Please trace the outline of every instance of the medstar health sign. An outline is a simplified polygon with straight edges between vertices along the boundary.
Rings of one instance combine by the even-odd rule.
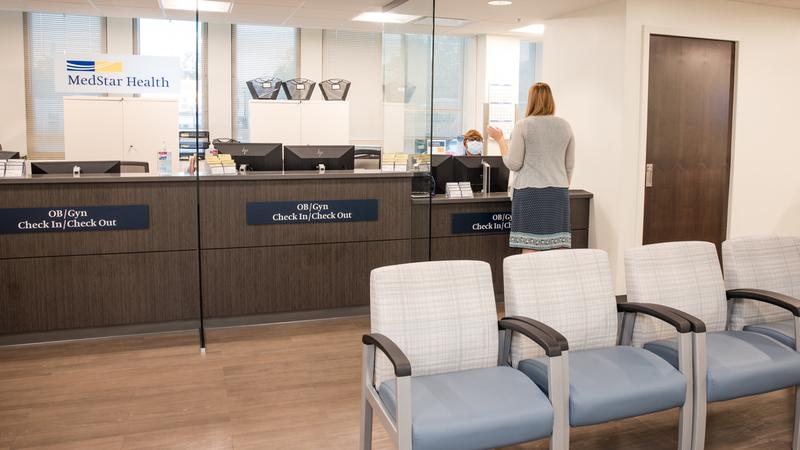
[[[122,94],[141,93],[164,93],[175,94],[179,92],[181,75],[179,58],[175,57],[95,54],[61,54],[54,58],[56,91],[67,93],[118,93]]]

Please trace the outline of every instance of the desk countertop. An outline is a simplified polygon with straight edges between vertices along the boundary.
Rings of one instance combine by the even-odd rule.
[[[474,193],[474,198],[448,198],[444,195],[440,194],[433,196],[429,201],[434,204],[453,204],[476,203],[507,202],[511,200],[507,192],[496,192],[488,194]],[[593,194],[586,190],[569,190],[570,199],[593,198]],[[417,204],[424,203],[428,203],[429,198],[415,198],[413,202]]]
[[[0,185],[60,184],[124,183],[187,182],[196,182],[199,178],[201,182],[232,181],[255,181],[340,179],[362,179],[409,178],[414,176],[413,172],[386,172],[367,170],[358,170],[354,171],[327,171],[323,174],[313,171],[267,172],[252,172],[242,175],[204,175],[199,177],[190,175],[161,176],[156,174],[86,174],[76,177],[69,175],[29,175],[23,178],[0,178]]]

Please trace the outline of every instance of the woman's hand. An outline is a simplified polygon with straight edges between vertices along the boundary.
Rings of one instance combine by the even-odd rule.
[[[487,132],[488,136],[499,143],[499,142],[503,142],[505,140],[504,135],[501,129],[498,128],[493,126],[488,126],[487,128]]]

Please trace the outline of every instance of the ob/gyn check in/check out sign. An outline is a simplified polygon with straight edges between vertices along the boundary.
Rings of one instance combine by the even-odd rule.
[[[378,219],[378,199],[356,199],[354,200],[287,201],[265,202],[253,202],[247,203],[247,225],[284,224],[317,223],[353,222],[364,221],[374,221]]]
[[[114,93],[123,94],[146,93],[161,93],[177,95],[180,91],[181,72],[179,57],[128,55],[60,53],[54,56],[55,80],[55,92],[72,93]]]
[[[149,228],[149,205],[120,205],[114,206],[49,207],[39,208],[0,208],[0,234],[33,233],[48,233],[132,230]]]
[[[452,234],[483,233],[508,233],[511,229],[511,218],[512,214],[509,212],[485,212],[481,213],[460,213],[452,214]]]

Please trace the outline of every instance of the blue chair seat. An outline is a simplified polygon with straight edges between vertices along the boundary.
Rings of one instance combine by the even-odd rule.
[[[570,369],[570,424],[575,427],[596,424],[682,406],[685,400],[686,380],[683,375],[657,356],[640,348],[625,346],[612,347],[570,352],[568,357]],[[547,392],[548,368],[547,359],[542,357],[520,361],[518,368],[527,375],[541,388]]]
[[[508,367],[501,366],[434,375],[411,377],[412,445],[415,450],[434,449],[483,449],[504,446],[543,438],[552,435],[553,411],[548,398],[539,388],[520,372]],[[390,379],[379,386],[378,392],[390,415],[394,417],[396,410],[396,382]]]
[[[800,354],[765,335],[744,331],[707,332],[707,402],[720,401],[768,392],[800,384]],[[677,366],[677,338],[648,342],[644,347],[660,356],[674,366]]]
[[[795,348],[795,333],[794,320],[790,318],[789,320],[745,326],[743,330],[758,333],[768,336],[791,348]]]

